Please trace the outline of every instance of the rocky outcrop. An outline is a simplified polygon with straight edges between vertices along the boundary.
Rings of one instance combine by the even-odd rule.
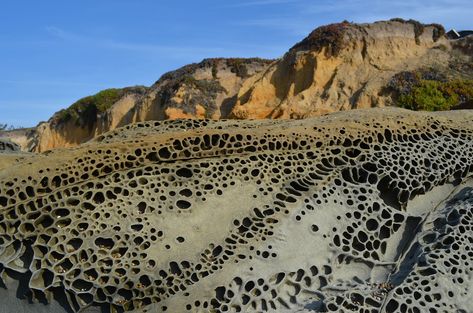
[[[66,109],[58,112],[47,122],[43,122],[38,125],[34,131],[28,134],[28,150],[36,152],[41,152],[60,147],[72,147],[89,140],[104,132],[108,131],[117,127],[125,125],[128,121],[124,121],[124,117],[134,106],[139,99],[147,92],[148,88],[142,87],[130,87],[121,89],[118,95],[109,108],[101,111],[94,105],[89,104],[82,106],[73,105]]]
[[[58,147],[74,146],[114,128],[135,122],[184,118],[213,119],[231,118],[240,119],[281,118],[304,118],[343,110],[397,105],[396,91],[389,88],[390,81],[398,73],[432,68],[454,78],[459,77],[473,79],[473,69],[471,65],[471,38],[467,37],[453,41],[445,39],[443,26],[435,24],[426,25],[410,20],[395,19],[390,21],[367,24],[354,24],[346,22],[324,26],[313,31],[309,36],[293,47],[280,59],[273,61],[257,59],[208,59],[196,64],[192,64],[164,75],[151,87],[130,88],[108,109],[98,113],[92,110],[92,115],[85,114],[86,124],[71,120],[57,124],[54,119],[39,125],[35,134],[30,137],[30,149],[39,152]],[[458,107],[467,107],[472,104],[468,100]]]
[[[473,111],[426,113],[384,108],[336,113],[322,117],[299,120],[221,121],[199,120],[156,121],[127,125],[77,147],[36,154],[0,170],[0,277],[5,285],[10,287],[20,280],[19,298],[26,292],[35,300],[68,303],[73,311],[98,312],[98,306],[140,312],[471,312],[473,196]],[[21,312],[39,312],[25,300],[21,304]]]
[[[236,95],[244,80],[265,68],[272,61],[260,59],[225,59],[207,59],[197,64],[188,65],[175,71],[164,74],[157,82],[150,87],[132,87],[116,90],[113,104],[103,110],[95,109],[89,110],[93,105],[88,106],[75,104],[68,108],[57,113],[47,122],[40,123],[29,138],[29,150],[39,152],[61,147],[71,147],[91,139],[105,132],[130,123],[151,120],[159,120],[183,118],[209,118],[216,119],[227,118],[236,101]],[[110,96],[98,98],[103,101],[109,100]],[[77,101],[87,103],[86,98]]]
[[[243,82],[249,77],[261,71],[272,62],[272,60],[254,59],[207,59],[197,64],[192,64],[175,71],[165,74],[151,87],[151,91],[130,113],[134,121],[159,120],[183,118],[209,118],[214,119],[227,118],[236,101],[235,97]]]
[[[9,137],[0,137],[0,170],[4,169],[23,161],[27,158],[33,155],[33,154],[21,151],[21,146],[11,141]],[[17,134],[22,132],[18,130]],[[3,132],[2,135],[6,135]]]
[[[436,25],[424,25],[414,22],[396,20],[387,22],[379,22],[371,24],[358,24],[344,23],[328,25],[316,30],[286,53],[282,59],[269,66],[268,70],[256,75],[246,82],[239,92],[237,104],[232,112],[232,117],[239,118],[300,118],[319,115],[332,112],[357,108],[381,107],[394,104],[391,97],[382,91],[390,78],[396,73],[402,70],[411,70],[423,67],[445,67],[450,57],[449,49],[441,50],[439,46],[448,46],[449,42],[443,36],[443,27]]]
[[[19,152],[21,149],[21,147],[17,144],[13,142],[9,139],[5,138],[0,138],[0,153],[6,153]]]
[[[8,130],[6,130],[0,131],[0,139],[8,140],[14,143],[19,146],[21,151],[29,151],[28,145],[30,142],[30,138],[31,140],[30,134],[32,134],[35,132],[36,128],[32,127],[33,128],[19,128]]]

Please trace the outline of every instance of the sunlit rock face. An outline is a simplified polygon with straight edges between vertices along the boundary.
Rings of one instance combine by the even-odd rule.
[[[166,73],[150,87],[142,86],[123,88],[118,91],[119,96],[109,108],[102,112],[98,112],[96,108],[85,107],[81,109],[74,109],[74,105],[53,115],[48,122],[42,122],[25,138],[27,151],[42,152],[56,148],[76,146],[104,133],[128,124],[152,120],[159,120],[191,118],[204,119],[202,118],[221,119],[227,118],[236,102],[236,94],[245,80],[267,67],[273,61],[256,58],[214,58],[205,59],[201,62],[187,65],[173,71]],[[74,118],[64,119],[66,111],[71,111]]]
[[[0,257],[3,281],[22,280],[24,292],[33,298],[52,302],[56,310],[66,303],[72,311],[109,306],[114,310],[143,312],[469,312],[473,310],[471,301],[473,184],[471,173],[473,161],[473,112],[417,113],[399,109],[357,110],[304,120],[225,121],[183,120],[132,124],[105,134],[86,144],[13,160],[0,171]],[[35,305],[23,301],[22,307],[33,312]],[[0,304],[12,299],[5,297]]]
[[[448,40],[444,35],[444,28],[440,25],[394,19],[366,24],[359,24],[344,22],[322,26],[316,29],[276,60],[266,60],[255,58],[221,58],[205,59],[199,63],[187,65],[165,74],[150,87],[127,87],[116,91],[120,96],[106,105],[99,102],[77,108],[77,103],[54,114],[47,122],[43,122],[23,136],[17,136],[14,140],[28,151],[41,152],[56,148],[76,146],[104,133],[132,123],[154,120],[170,120],[183,118],[236,119],[295,119],[312,117],[345,110],[392,106],[400,106],[398,85],[391,82],[401,83],[407,79],[405,75],[432,80],[449,81],[473,79],[473,53],[471,36],[456,40]],[[461,104],[463,108],[473,108],[469,101]]]

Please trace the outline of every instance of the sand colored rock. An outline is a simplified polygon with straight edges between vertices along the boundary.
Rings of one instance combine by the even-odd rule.
[[[470,254],[472,206],[473,112],[420,113],[386,108],[370,110],[356,110],[303,120],[219,121],[203,120],[182,120],[131,124],[102,135],[83,145],[32,156],[0,171],[0,258],[4,281],[23,274],[35,297],[52,300],[57,291],[64,292],[74,311],[101,303],[136,312],[423,312],[431,309],[437,312],[468,312],[473,310],[469,300],[471,279]]]
[[[237,103],[232,112],[232,118],[300,118],[320,115],[338,111],[359,108],[381,107],[394,104],[389,93],[383,90],[390,78],[397,72],[427,67],[443,68],[448,64],[451,54],[448,48],[441,50],[439,46],[451,46],[446,38],[438,36],[439,29],[437,25],[423,27],[420,35],[415,31],[419,24],[396,21],[368,24],[356,24],[342,23],[325,26],[326,30],[321,33],[316,33],[325,27],[313,31],[315,32],[295,46],[278,61],[246,82],[240,90]]]
[[[28,136],[27,151],[41,152],[60,147],[72,147],[89,140],[103,133],[128,124],[138,122],[150,120],[160,120],[184,118],[211,118],[215,119],[224,118],[228,116],[236,101],[236,95],[244,80],[261,70],[272,61],[260,59],[244,59],[240,58],[230,59],[207,59],[197,64],[191,64],[174,71],[165,74],[154,84],[150,88],[140,87],[126,87],[124,94],[110,109],[96,116],[88,117],[86,121],[79,123],[75,120],[60,121],[60,111],[47,122],[40,123],[34,132]]]
[[[6,140],[10,141],[19,146],[21,151],[29,151],[28,143],[29,144],[30,143],[29,134],[35,131],[35,128],[21,128],[17,129],[0,131],[0,140]]]
[[[107,111],[94,117],[95,118],[85,121],[79,121],[72,119],[61,121],[60,119],[61,111],[56,113],[48,122],[42,122],[31,132],[27,136],[27,151],[42,152],[59,147],[72,147],[89,140],[104,132],[108,131],[127,124],[134,121],[127,118],[127,114],[146,91],[147,89],[143,87],[131,87],[125,89],[123,96]]]
[[[57,123],[55,117],[39,126],[26,138],[21,139],[27,143],[28,151],[40,152],[55,148],[75,146],[110,130],[135,122],[184,118],[234,119],[258,119],[267,118],[278,119],[311,117],[344,110],[375,107],[396,106],[396,95],[387,87],[393,76],[403,71],[420,71],[433,69],[453,79],[473,79],[471,39],[467,37],[459,40],[447,40],[442,26],[435,24],[424,25],[418,22],[397,19],[367,24],[340,23],[319,27],[277,60],[247,59],[206,59],[199,63],[187,65],[177,70],[165,74],[151,87],[128,87],[126,93],[107,111],[91,117],[82,126],[75,121]]]
[[[32,155],[33,154],[21,152],[21,147],[7,138],[0,138],[0,170],[8,167]]]

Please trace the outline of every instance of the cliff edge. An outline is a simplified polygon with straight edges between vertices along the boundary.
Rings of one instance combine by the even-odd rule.
[[[394,19],[370,24],[356,24],[345,22],[319,27],[289,50],[282,58],[276,60],[248,59],[206,59],[200,63],[188,65],[164,75],[150,87],[134,87],[106,90],[93,96],[82,99],[70,107],[55,114],[48,122],[42,123],[29,135],[27,147],[31,151],[40,152],[60,147],[74,146],[121,126],[136,122],[185,118],[210,119],[222,119],[303,118],[352,109],[391,106],[399,106],[420,110],[435,110],[471,107],[473,102],[473,72],[471,46],[471,36],[456,40],[446,39],[444,27],[437,24],[424,24],[411,20]],[[441,93],[435,101],[410,98],[403,93],[424,87],[427,93]],[[439,86],[452,80],[457,85]],[[468,79],[467,85],[457,79]],[[442,99],[442,93],[448,96],[448,100]],[[449,95],[452,90],[460,94]],[[423,87],[424,80],[428,80],[427,85]],[[429,107],[431,101],[436,106]],[[413,104],[409,102],[428,102]]]

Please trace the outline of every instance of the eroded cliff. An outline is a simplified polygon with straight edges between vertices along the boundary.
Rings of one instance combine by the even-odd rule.
[[[443,77],[447,79],[469,79],[468,101],[461,107],[469,107],[473,98],[473,73],[471,47],[471,37],[458,40],[447,40],[442,26],[435,24],[425,25],[418,22],[395,19],[395,20],[365,24],[340,23],[321,27],[313,31],[309,36],[293,47],[280,59],[273,61],[257,59],[207,59],[198,64],[192,64],[166,74],[151,87],[138,87],[123,89],[121,96],[106,110],[85,115],[85,107],[79,114],[85,116],[83,123],[80,119],[58,119],[58,113],[48,122],[40,124],[28,140],[30,150],[39,152],[59,147],[73,146],[120,126],[135,122],[184,118],[208,118],[212,119],[229,118],[241,119],[280,118],[304,118],[343,110],[398,105],[398,90],[390,84],[396,75],[414,72],[426,73],[425,77]],[[457,99],[463,99],[465,95],[460,95]]]
[[[286,53],[282,59],[272,65],[264,72],[256,75],[246,82],[239,92],[237,105],[232,112],[232,116],[238,118],[299,118],[319,115],[332,112],[357,108],[381,107],[394,104],[390,96],[384,89],[387,83],[395,73],[426,67],[443,68],[450,62],[449,42],[443,37],[443,29],[437,25],[424,25],[402,21],[391,21],[368,24],[358,24],[344,23],[328,25],[316,30]]]
[[[151,120],[161,120],[183,118],[227,118],[236,101],[236,95],[244,80],[265,68],[272,61],[260,59],[224,59],[220,59],[207,59],[199,63],[185,66],[175,71],[164,74],[157,82],[150,87],[132,87],[104,91],[113,91],[113,96],[101,97],[101,93],[80,100],[69,108],[58,112],[47,122],[39,124],[34,132],[29,135],[27,148],[31,151],[40,152],[60,147],[68,147],[75,146],[105,132],[130,123]],[[101,101],[83,101],[97,96]],[[114,102],[100,108],[101,103],[110,101]]]

